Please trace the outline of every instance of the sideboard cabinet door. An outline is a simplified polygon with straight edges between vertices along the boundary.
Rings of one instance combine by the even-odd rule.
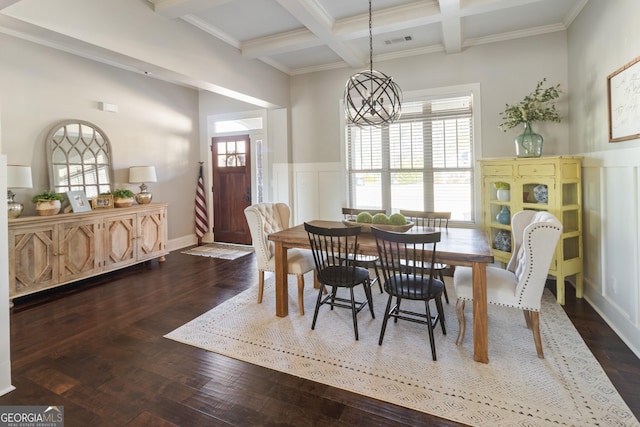
[[[66,282],[92,276],[97,274],[101,271],[100,230],[100,221],[95,219],[90,219],[86,220],[60,223],[58,227],[60,280]]]
[[[59,280],[58,243],[58,228],[56,224],[44,224],[36,226],[9,228],[9,271],[10,295],[24,295],[56,286]]]
[[[130,214],[109,216],[104,219],[105,257],[105,268],[110,269],[122,267],[135,263],[137,250],[136,244],[137,240],[137,216],[134,212]]]
[[[140,261],[154,258],[161,256],[162,261],[164,258],[163,254],[166,253],[166,239],[167,230],[166,211],[163,209],[158,209],[154,211],[137,213],[137,230],[138,234],[137,245],[137,259]]]

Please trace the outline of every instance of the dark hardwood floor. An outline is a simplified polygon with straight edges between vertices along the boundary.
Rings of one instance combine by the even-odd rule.
[[[231,261],[182,254],[177,251],[168,255],[165,264],[153,261],[62,288],[17,300],[11,314],[12,381],[17,390],[0,397],[0,405],[64,405],[66,426],[210,426],[225,425],[248,426],[323,426],[372,425],[385,426],[418,425],[453,426],[458,424],[362,396],[239,361],[165,339],[163,335],[258,282],[254,255]],[[589,346],[631,409],[640,418],[640,361],[584,300],[576,300],[569,285],[565,309]]]

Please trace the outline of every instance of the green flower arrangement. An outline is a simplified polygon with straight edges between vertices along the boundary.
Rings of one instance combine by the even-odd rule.
[[[536,121],[543,121],[560,122],[561,118],[558,113],[554,101],[558,99],[561,92],[558,85],[542,88],[547,79],[545,78],[537,83],[535,90],[518,103],[510,105],[506,104],[506,110],[500,114],[504,122],[498,126],[503,132],[522,123],[530,123]]]
[[[116,189],[111,193],[114,197],[119,198],[130,198],[134,197],[134,193],[130,190],[126,189]]]
[[[40,201],[50,200],[53,201],[57,200],[60,201],[64,200],[64,196],[61,194],[56,193],[52,190],[45,190],[45,191],[37,195],[32,197],[31,201],[33,202],[31,203],[36,203]]]

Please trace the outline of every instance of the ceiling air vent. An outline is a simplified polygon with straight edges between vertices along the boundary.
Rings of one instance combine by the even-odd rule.
[[[404,36],[397,38],[383,41],[387,45],[407,42],[412,40],[412,36]]]

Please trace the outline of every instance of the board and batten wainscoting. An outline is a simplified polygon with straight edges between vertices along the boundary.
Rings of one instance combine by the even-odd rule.
[[[640,148],[630,148],[617,150],[583,153],[583,206],[584,270],[584,296],[638,357],[640,357],[640,200]]]
[[[347,205],[346,176],[343,164],[336,162],[310,163],[273,164],[274,176],[274,187],[275,201],[288,203],[292,210],[292,224],[300,224],[306,221],[315,219],[332,220],[342,220],[341,208]]]

